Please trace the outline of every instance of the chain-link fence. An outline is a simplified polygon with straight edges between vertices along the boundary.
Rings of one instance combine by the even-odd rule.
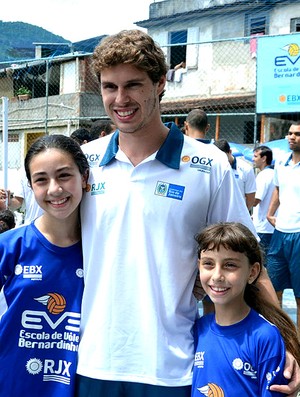
[[[161,114],[164,121],[175,121],[181,128],[188,112],[195,108],[201,108],[207,112],[211,126],[207,138],[225,138],[230,141],[253,146],[257,142],[280,138],[285,135],[290,121],[296,118],[300,114],[273,115],[267,118],[256,113],[256,49],[260,35],[207,41],[191,40],[179,32],[170,45],[153,32],[152,36],[162,46],[170,67],[167,77],[166,91],[161,104]],[[0,63],[0,96],[9,98],[8,105],[8,134],[9,143],[8,168],[19,169],[22,165],[25,154],[32,141],[42,134],[60,133],[69,135],[79,127],[91,128],[98,119],[107,119],[99,92],[99,85],[91,70],[91,54],[78,51],[55,57],[39,58],[11,63]],[[0,155],[0,169],[4,167]]]

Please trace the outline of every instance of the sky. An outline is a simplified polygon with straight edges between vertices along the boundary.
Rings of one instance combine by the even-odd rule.
[[[14,22],[19,21],[28,23],[39,26],[57,35],[61,36],[65,39],[74,42],[106,34],[112,34],[124,29],[139,28],[133,22],[149,19],[149,5],[155,0],[16,0],[7,7],[1,7],[0,18],[3,22]]]

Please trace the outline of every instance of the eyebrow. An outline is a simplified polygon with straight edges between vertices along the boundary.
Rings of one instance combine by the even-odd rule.
[[[68,166],[65,166],[56,170],[55,169],[56,174],[58,172],[64,171],[68,171],[72,170],[72,167]],[[36,172],[31,175],[31,177],[36,176],[47,175],[47,171],[38,171],[40,172]]]
[[[143,77],[139,78],[136,78],[128,80],[123,84],[126,85],[132,83],[141,82],[145,81],[145,78]],[[105,84],[109,84],[118,85],[118,83],[111,81],[107,80],[103,80],[102,78],[101,83],[101,85]]]

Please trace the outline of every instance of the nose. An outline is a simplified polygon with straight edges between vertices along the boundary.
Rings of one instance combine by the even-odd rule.
[[[219,267],[215,267],[212,277],[212,280],[215,282],[219,282],[224,281],[224,277],[220,268]]]
[[[117,91],[117,96],[116,94],[115,102],[120,105],[122,105],[128,102],[128,94],[126,89],[121,87],[119,87]]]
[[[48,194],[51,195],[55,195],[60,194],[63,189],[61,187],[58,182],[54,179],[50,179],[50,180],[48,188]]]

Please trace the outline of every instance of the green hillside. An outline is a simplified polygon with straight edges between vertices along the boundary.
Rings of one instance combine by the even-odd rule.
[[[4,62],[16,60],[25,60],[34,58],[35,47],[33,43],[37,42],[58,43],[70,42],[69,41],[42,28],[37,26],[22,22],[6,22],[0,21],[0,62]]]

